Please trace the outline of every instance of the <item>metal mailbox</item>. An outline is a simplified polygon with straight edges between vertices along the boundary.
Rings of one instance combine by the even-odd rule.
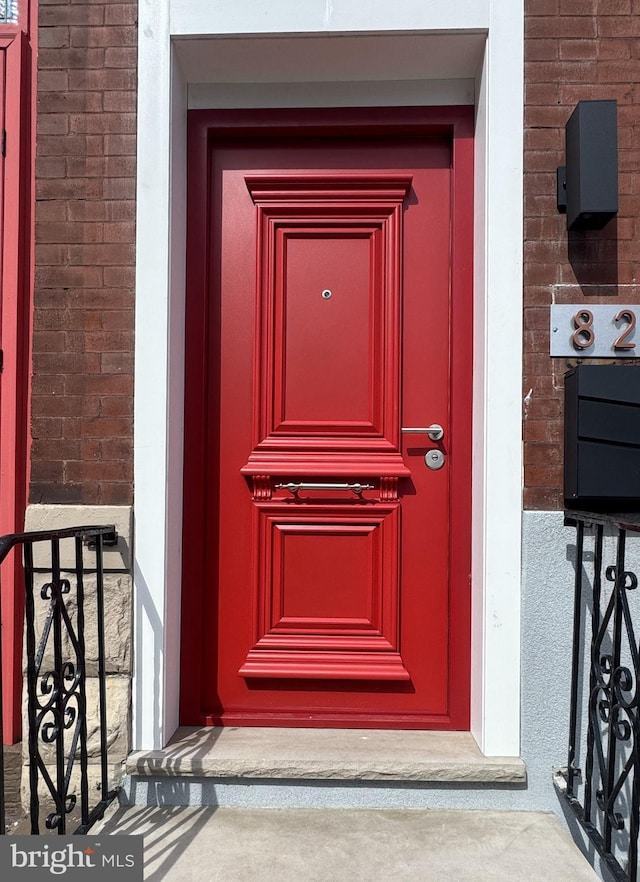
[[[566,507],[597,511],[619,511],[640,510],[640,369],[634,365],[580,365],[565,374],[564,498]]]

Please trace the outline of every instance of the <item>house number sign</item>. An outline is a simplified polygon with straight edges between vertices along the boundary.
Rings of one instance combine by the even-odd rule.
[[[580,305],[582,304],[562,305],[553,304],[551,308],[550,319],[550,356],[574,356],[594,358],[631,358],[640,357],[640,331],[635,327],[640,316],[640,305],[600,304]]]

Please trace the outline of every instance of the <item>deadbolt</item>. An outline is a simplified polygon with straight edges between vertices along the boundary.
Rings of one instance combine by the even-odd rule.
[[[445,462],[445,456],[443,452],[439,450],[430,450],[425,456],[425,463],[428,468],[432,470],[438,470],[442,468]]]

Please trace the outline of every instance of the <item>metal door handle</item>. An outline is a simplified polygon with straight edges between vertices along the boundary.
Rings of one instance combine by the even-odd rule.
[[[433,424],[427,427],[402,427],[400,432],[407,434],[427,434],[432,441],[438,441],[442,439],[444,435],[444,431],[441,425],[437,424]]]
[[[305,482],[290,482],[286,483],[279,483],[275,485],[275,489],[282,489],[289,490],[295,497],[300,490],[346,490],[351,491],[360,496],[364,490],[374,489],[374,485],[366,483],[339,483],[329,482],[325,483]]]

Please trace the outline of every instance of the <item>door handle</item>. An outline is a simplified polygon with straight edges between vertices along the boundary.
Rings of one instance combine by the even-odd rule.
[[[444,431],[441,425],[437,424],[433,424],[427,427],[402,427],[401,432],[405,434],[427,434],[432,441],[438,441],[442,439],[444,435]]]
[[[373,484],[364,483],[334,482],[326,482],[322,483],[310,482],[288,482],[275,484],[275,489],[284,489],[290,491],[295,497],[300,490],[325,490],[329,491],[342,490],[351,491],[358,496],[361,496],[364,490],[375,489]]]

